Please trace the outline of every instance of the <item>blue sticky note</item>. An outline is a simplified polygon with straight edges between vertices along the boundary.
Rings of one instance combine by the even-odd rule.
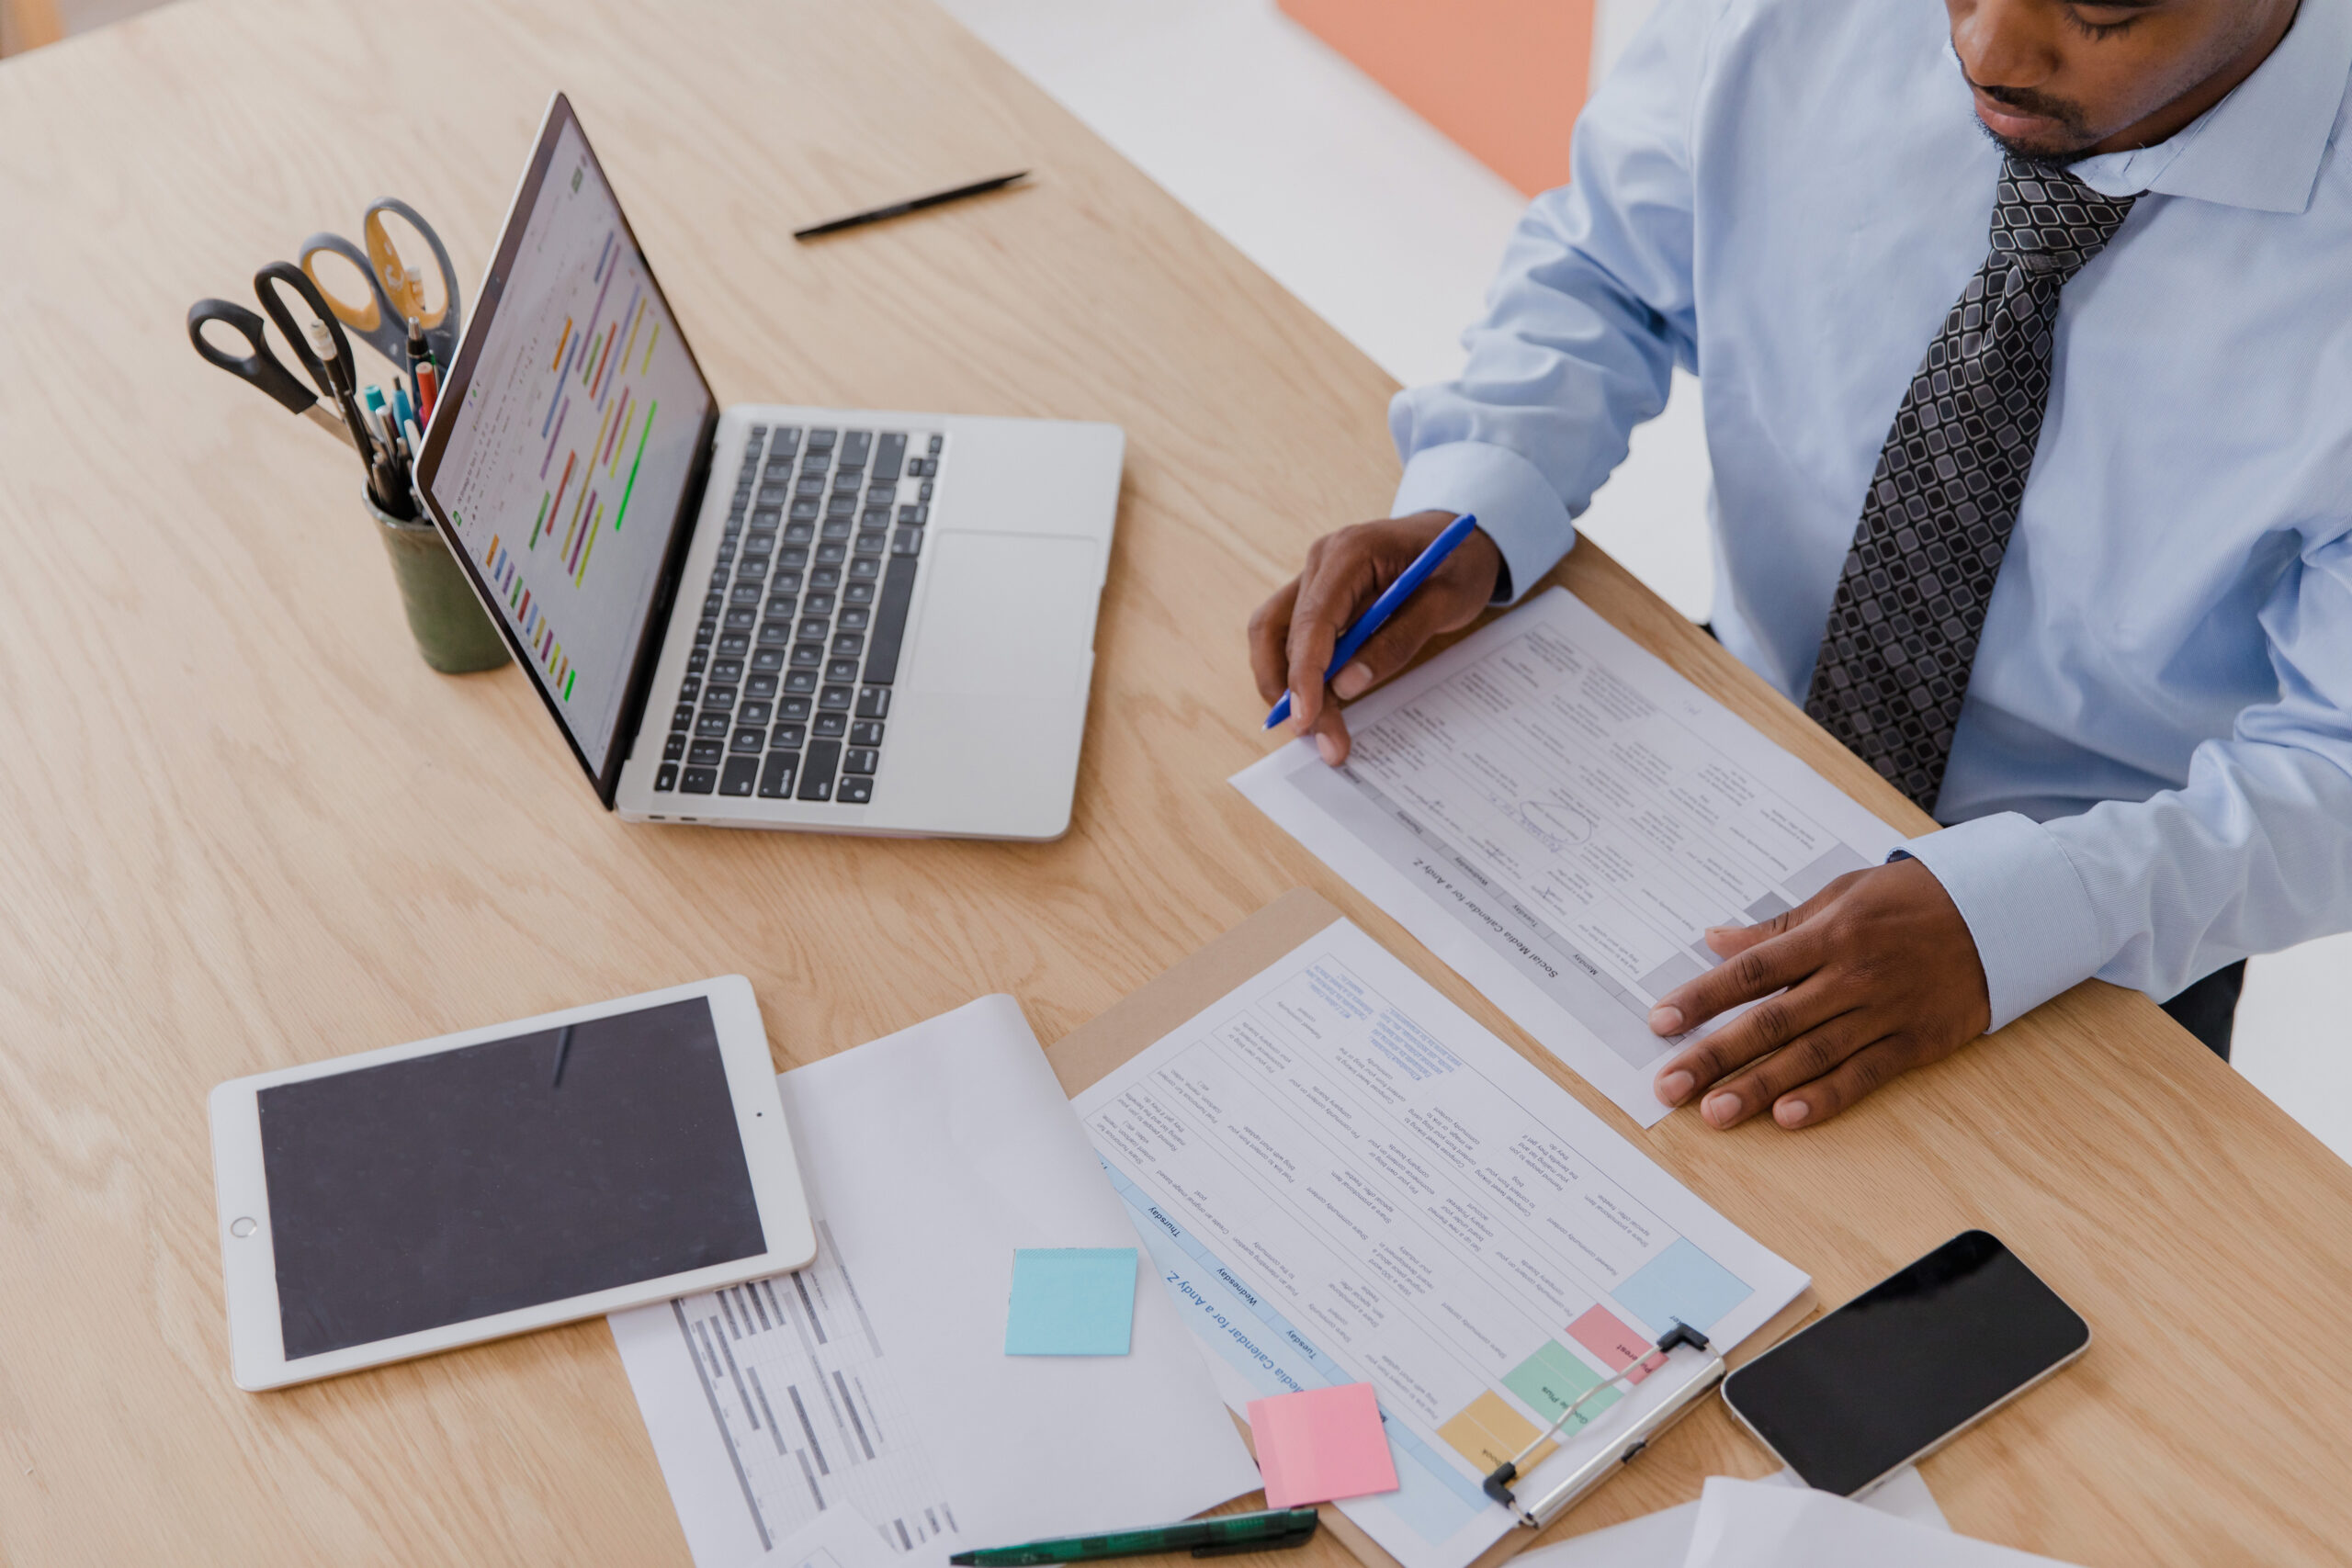
[[[1004,1349],[1007,1355],[1082,1356],[1129,1353],[1138,1258],[1137,1250],[1131,1248],[1023,1248],[1015,1252]]]
[[[1752,1292],[1751,1288],[1689,1240],[1678,1239],[1614,1290],[1615,1300],[1657,1334],[1677,1320],[1704,1333]]]

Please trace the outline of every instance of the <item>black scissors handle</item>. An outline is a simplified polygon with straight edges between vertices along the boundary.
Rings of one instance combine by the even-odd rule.
[[[351,403],[357,383],[356,358],[343,327],[310,278],[295,264],[282,261],[267,264],[254,275],[254,287],[263,306],[322,395],[334,397],[340,406]],[[334,349],[331,359],[322,363],[285,303],[279,286],[292,288],[323,327]],[[346,407],[347,415],[356,411]]]
[[[187,315],[187,332],[197,353],[208,362],[251,383],[293,413],[303,413],[319,400],[312,391],[281,364],[266,343],[263,318],[240,305],[218,299],[203,299],[192,305]],[[208,340],[202,329],[212,321],[221,323],[242,335],[252,347],[252,354],[238,357]]]

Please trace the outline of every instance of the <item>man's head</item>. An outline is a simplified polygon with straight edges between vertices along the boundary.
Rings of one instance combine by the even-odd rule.
[[[2165,140],[2216,103],[2266,59],[2293,19],[2295,0],[1946,0],[1955,52],[1973,92],[1980,123],[2005,151],[2025,158],[2064,159],[2150,144]]]

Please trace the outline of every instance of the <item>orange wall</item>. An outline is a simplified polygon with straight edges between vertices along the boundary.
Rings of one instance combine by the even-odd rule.
[[[1585,101],[1594,33],[1596,0],[1279,0],[1280,7],[1352,62],[1451,138],[1529,196],[1567,182],[1570,130]]]

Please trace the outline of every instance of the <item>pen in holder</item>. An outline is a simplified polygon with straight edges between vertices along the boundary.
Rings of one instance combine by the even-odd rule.
[[[409,624],[421,657],[435,671],[452,674],[487,671],[508,663],[510,656],[503,639],[487,615],[435,526],[428,520],[403,521],[388,514],[363,490],[363,502],[389,556]]]

